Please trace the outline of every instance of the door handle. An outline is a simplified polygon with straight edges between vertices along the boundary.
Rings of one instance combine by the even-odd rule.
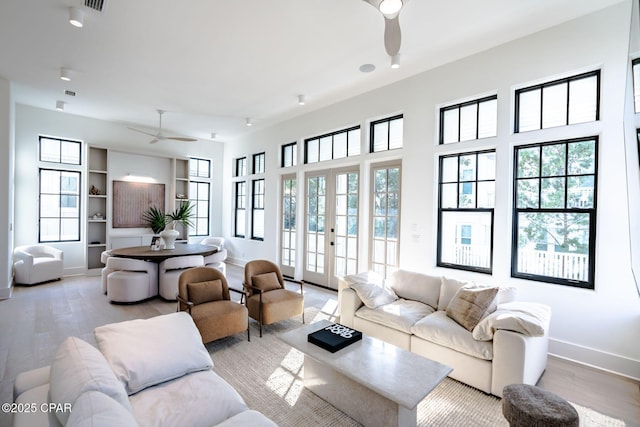
[[[331,246],[334,246],[334,242],[332,240],[330,243]]]

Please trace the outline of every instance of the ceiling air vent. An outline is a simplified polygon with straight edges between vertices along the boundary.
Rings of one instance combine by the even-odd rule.
[[[104,0],[85,0],[84,5],[99,12],[102,12],[104,5]]]
[[[71,96],[75,97],[76,96],[76,92],[71,90],[65,90],[65,95]]]

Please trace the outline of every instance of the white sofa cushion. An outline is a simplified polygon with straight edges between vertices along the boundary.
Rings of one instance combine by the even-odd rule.
[[[261,413],[253,410],[247,410],[236,415],[215,426],[218,427],[277,427],[277,424],[276,424]]]
[[[434,312],[433,308],[426,304],[416,301],[402,299],[398,299],[392,303],[380,306],[374,309],[371,309],[365,306],[356,311],[355,315],[360,318],[364,319],[396,329],[411,334],[411,328],[417,321]]]
[[[499,305],[496,311],[480,321],[473,330],[473,338],[477,340],[486,341],[492,340],[495,331],[499,329],[508,330],[530,336],[535,337],[544,336],[550,320],[551,310],[549,306],[543,304],[524,302],[512,302]]]
[[[248,409],[242,398],[233,387],[212,371],[208,370],[194,373],[144,390],[130,397],[134,416],[141,426],[183,427],[181,426],[198,427],[213,426],[239,413]]]
[[[441,278],[441,284],[438,303],[437,310],[446,310],[447,307],[452,299],[459,289],[466,285],[471,285],[471,282],[465,281],[461,281],[443,276]]]
[[[358,296],[362,301],[366,307],[373,309],[383,305],[391,303],[397,300],[398,298],[392,290],[380,284],[359,282],[354,282],[349,285],[350,288],[355,290]]]
[[[138,425],[132,414],[121,405],[106,394],[96,391],[90,391],[82,394],[75,402],[67,423],[65,427],[111,427],[115,426],[122,427],[137,427]]]
[[[432,276],[420,273],[403,270],[397,270],[391,275],[387,281],[387,285],[401,298],[422,302],[437,310],[438,307],[438,301],[441,289],[441,278],[438,276]]]
[[[470,332],[446,315],[445,311],[438,311],[415,323],[411,329],[412,333],[421,338],[426,340],[474,357],[486,360],[492,360],[493,356],[493,348],[491,342],[475,340]]]
[[[94,332],[98,346],[110,365],[117,378],[124,384],[128,394],[133,394],[151,386],[194,372],[212,369],[213,362],[202,342],[202,338],[191,317],[186,312],[178,312],[146,319],[139,319],[106,325],[95,328]]]
[[[459,289],[450,302],[446,310],[447,315],[466,329],[470,331],[478,324],[494,301],[498,292],[498,287],[465,287]]]
[[[111,397],[129,411],[131,407],[125,390],[121,382],[117,379],[104,356],[93,346],[76,337],[69,337],[62,342],[58,348],[50,369],[50,399],[52,403],[63,405],[72,405],[80,395],[88,391],[99,391]],[[56,411],[56,416],[63,425],[68,421],[70,411]]]

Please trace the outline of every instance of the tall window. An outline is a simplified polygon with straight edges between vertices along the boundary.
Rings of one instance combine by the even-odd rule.
[[[517,90],[515,94],[515,132],[523,132],[599,120],[599,100],[600,70],[591,72],[586,73]]]
[[[81,165],[81,143],[77,141],[72,141],[41,136],[39,139],[39,155],[40,161],[64,164],[77,165]]]
[[[634,105],[634,109],[635,113],[640,113],[640,58],[635,58],[632,62],[633,85]]]
[[[296,185],[296,178],[294,174],[290,176],[284,176],[282,179],[282,233],[281,246],[282,250],[281,263],[286,266],[295,267],[296,247],[296,232],[297,228],[296,219],[297,206],[296,197],[297,192]]]
[[[211,167],[211,161],[206,159],[191,158],[189,161],[189,173],[190,177],[189,188],[189,199],[194,207],[193,214],[193,219],[194,227],[189,229],[189,236],[209,236],[210,212],[210,189]]]
[[[495,137],[497,134],[497,95],[493,95],[488,97],[448,106],[440,109],[440,144],[445,144],[490,137]]]
[[[399,165],[380,165],[374,167],[372,173],[373,188],[372,209],[373,214],[371,260],[371,269],[383,277],[387,277],[398,269],[400,213],[400,192],[401,170]]]
[[[297,142],[286,144],[281,146],[281,167],[288,167],[295,166],[297,162],[296,150],[297,148]]]
[[[39,169],[39,242],[80,241],[80,172],[76,171],[62,170]]]
[[[246,207],[245,203],[246,193],[246,181],[238,181],[234,183],[235,185],[235,211],[234,234],[235,237],[245,237],[246,231]]]
[[[512,276],[522,278],[593,289],[594,283],[597,178],[597,137],[527,145],[516,147],[514,158],[514,215],[512,261]]]
[[[255,240],[264,240],[264,207],[265,185],[265,179],[257,179],[252,181],[252,223],[251,238]]]
[[[403,144],[403,116],[401,115],[391,117],[371,122],[370,127],[370,152],[374,152],[385,151],[393,149],[402,148]]]
[[[467,270],[492,273],[493,223],[495,196],[495,150],[482,151],[450,155],[440,157],[439,174],[439,209],[438,232],[437,265]]]
[[[247,158],[245,157],[241,157],[243,158],[239,158],[235,159],[234,172],[234,176],[238,177],[247,175]]]
[[[334,159],[338,159],[358,155],[360,154],[360,126],[350,128],[305,140],[305,163],[314,163]]]
[[[261,174],[265,172],[265,154],[264,152],[262,153],[254,154],[253,157],[253,174]]]

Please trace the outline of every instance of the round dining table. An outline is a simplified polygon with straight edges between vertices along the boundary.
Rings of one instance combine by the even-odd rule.
[[[198,255],[207,256],[215,253],[219,251],[218,247],[214,245],[193,244],[185,243],[175,243],[175,249],[168,249],[152,250],[150,246],[125,247],[111,250],[111,256],[128,258],[144,260],[159,263],[169,258],[193,255]]]

